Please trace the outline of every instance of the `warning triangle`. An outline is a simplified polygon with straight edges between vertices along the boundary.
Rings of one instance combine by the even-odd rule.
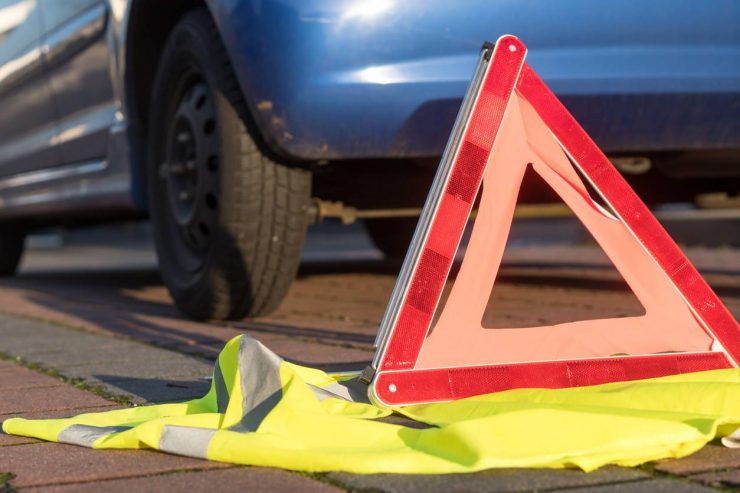
[[[503,36],[494,46],[486,44],[451,136],[384,317],[376,343],[378,348],[369,373],[371,398],[379,405],[391,406],[450,400],[519,387],[558,388],[655,377],[680,373],[739,366],[740,358],[740,327],[724,305],[613,166],[526,62],[526,47],[514,36]],[[568,322],[548,326],[489,330],[481,324],[499,269],[524,173],[533,170],[557,193],[589,231],[614,264],[645,309],[641,316]],[[434,316],[473,206],[479,195],[478,211],[459,272],[441,312]],[[600,200],[594,200],[589,192],[599,193]]]

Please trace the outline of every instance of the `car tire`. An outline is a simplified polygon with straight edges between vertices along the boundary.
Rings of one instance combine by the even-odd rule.
[[[311,175],[306,171],[281,165],[265,155],[255,141],[256,132],[249,122],[246,105],[216,27],[207,10],[201,9],[189,13],[173,28],[160,59],[151,96],[148,141],[148,199],[161,275],[177,307],[193,319],[237,319],[268,314],[280,304],[296,274],[307,229],[311,190]]]
[[[4,277],[13,276],[16,272],[23,254],[26,234],[25,230],[13,225],[0,225],[0,276]]]
[[[402,217],[400,218],[370,219],[365,221],[366,230],[376,247],[384,253],[387,258],[395,260],[404,258],[412,239],[418,220],[418,218],[410,218]]]

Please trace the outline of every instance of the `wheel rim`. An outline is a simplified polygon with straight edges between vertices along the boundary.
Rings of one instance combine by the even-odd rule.
[[[208,247],[216,230],[218,205],[218,136],[216,126],[216,111],[208,86],[195,75],[185,75],[180,80],[178,90],[174,91],[174,111],[169,118],[165,146],[165,158],[159,169],[159,177],[163,180],[171,232],[180,237],[184,249],[177,249],[178,263],[187,270],[194,271],[202,268]]]

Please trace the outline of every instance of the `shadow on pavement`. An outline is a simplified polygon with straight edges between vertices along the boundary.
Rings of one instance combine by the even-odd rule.
[[[232,322],[228,324],[232,327],[241,328],[254,332],[267,333],[298,337],[307,337],[339,343],[344,342],[349,342],[372,345],[375,337],[370,335],[335,331],[327,329],[300,326],[286,325],[279,325],[271,323],[251,321],[246,320],[241,322]]]
[[[136,378],[124,378],[113,375],[94,375],[95,379],[102,382],[107,391],[132,398],[136,402],[160,403],[195,399],[204,396],[210,388],[210,381],[205,379],[179,380]]]
[[[33,317],[80,328],[143,341],[212,359],[216,357],[226,341],[240,333],[271,334],[289,339],[341,346],[361,345],[369,348],[373,341],[373,336],[316,327],[308,327],[297,324],[281,324],[250,320],[226,323],[205,323],[189,320],[174,307],[163,286],[158,271],[151,269],[133,269],[128,271],[115,268],[110,270],[102,269],[93,271],[73,269],[62,271],[27,273],[14,278],[0,280],[0,301],[5,307],[5,312]],[[348,360],[318,365],[316,361],[302,361],[299,341],[298,348],[291,352],[292,361],[298,364],[317,366],[330,371],[360,370],[366,363],[348,355]],[[313,272],[325,272],[331,269],[320,269]]]
[[[299,268],[298,277],[334,274],[379,274],[396,276],[401,269],[402,260],[343,260],[339,261],[319,261],[303,262]]]
[[[288,340],[292,338],[334,346],[369,348],[375,336],[352,329],[321,327],[319,321],[304,325],[301,319],[274,322],[258,320],[212,324],[188,320],[172,304],[156,269],[126,269],[116,268],[91,270],[74,269],[27,273],[15,278],[0,280],[0,300],[6,312],[35,317],[105,333],[142,340],[161,346],[215,358],[225,341],[242,332],[279,336]],[[611,291],[623,291],[627,289],[621,278],[610,275],[611,265],[586,263],[542,264],[535,262],[520,261],[503,266],[498,282],[513,285],[531,285]],[[399,262],[373,259],[361,260],[306,262],[300,268],[299,278],[327,276],[338,274],[382,274],[389,286],[388,276],[395,276],[400,266]],[[740,298],[740,287],[736,279],[726,277],[729,272],[738,273],[738,266],[728,265],[728,270],[715,269],[720,276],[709,281],[720,296]],[[357,355],[346,354],[348,361],[331,363],[320,367],[334,371],[361,368],[366,362],[357,360]],[[300,362],[302,351],[299,343],[292,356],[297,363],[317,366],[317,361]],[[373,313],[369,324],[379,323],[380,313]],[[318,311],[331,309],[334,301],[326,301],[326,307],[315,307]],[[347,296],[362,297],[362,293],[347,293]],[[387,293],[373,294],[379,299]]]

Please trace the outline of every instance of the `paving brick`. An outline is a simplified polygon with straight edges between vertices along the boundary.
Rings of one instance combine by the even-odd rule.
[[[707,473],[691,476],[690,479],[710,486],[715,486],[740,489],[740,470],[736,469],[733,470]]]
[[[103,405],[70,409],[39,410],[24,412],[21,417],[29,419],[46,419],[70,417],[85,413],[103,412],[108,410],[119,409],[125,407],[117,403],[105,400]],[[0,415],[0,421],[12,417],[9,415]]]
[[[717,490],[701,485],[680,480],[660,479],[651,479],[651,480],[635,482],[621,483],[585,488],[567,489],[568,493],[715,493]]]
[[[24,357],[29,354],[54,352],[69,345],[68,329],[59,331],[59,326],[44,322],[5,315],[0,315],[0,340],[1,344],[0,351],[15,356],[19,355]],[[79,335],[78,342],[91,336],[83,332],[77,331]],[[83,352],[80,356],[86,356]]]
[[[21,490],[25,493],[95,493],[102,491],[109,493],[129,493],[133,491],[181,491],[210,493],[214,491],[274,491],[320,493],[328,493],[344,491],[330,485],[293,473],[274,469],[262,468],[233,468],[233,469],[165,474],[153,476],[116,480],[98,481],[90,483],[76,483],[65,485],[29,488]]]
[[[0,447],[7,446],[35,443],[39,443],[39,440],[27,437],[8,435],[1,431],[0,432]],[[0,465],[0,472],[2,472],[2,468]]]
[[[0,369],[0,391],[4,391],[14,389],[26,389],[30,388],[60,386],[65,384],[57,378],[46,375],[36,371],[16,366],[12,368]]]
[[[186,354],[190,354],[199,356],[211,361],[215,361],[218,355],[223,348],[225,343],[223,341],[217,340],[218,341],[197,342],[190,344],[165,346]]]
[[[22,414],[31,411],[50,410],[77,409],[95,406],[103,406],[111,403],[109,401],[89,392],[83,391],[67,385],[61,386],[24,389],[12,389],[3,391],[0,401],[0,415]]]
[[[244,331],[224,325],[216,325],[189,320],[179,315],[172,317],[163,317],[159,315],[152,315],[142,312],[129,326],[117,328],[119,332],[135,337],[140,340],[151,342],[166,347],[172,347],[182,345],[190,345],[203,342],[207,343],[226,342]],[[107,325],[102,323],[101,330],[106,331]],[[168,304],[172,302],[168,300]]]
[[[0,316],[0,351],[10,354],[22,356],[25,360],[58,370],[65,377],[83,379],[87,384],[99,386],[114,394],[125,396],[137,403],[185,400],[200,397],[206,393],[210,385],[208,381],[196,378],[211,375],[213,362],[142,344],[79,331],[35,321],[5,316]],[[0,414],[30,410],[29,406],[8,408],[0,403]],[[10,379],[3,379],[2,374],[12,371],[3,367],[0,374],[0,386],[17,387]],[[50,379],[54,385],[60,385],[61,381]],[[39,376],[35,376],[33,382],[44,380]]]
[[[79,361],[74,363],[54,365],[54,368],[64,375],[70,378],[87,378],[91,376],[104,375],[115,376],[121,379],[144,377],[149,378],[188,377],[200,377],[212,375],[213,363],[182,355],[170,356],[168,351],[152,348],[123,360],[85,362]]]
[[[71,445],[52,443],[36,443],[9,447],[0,447],[0,462],[3,470],[13,473],[16,477],[11,483],[14,487],[35,486],[149,475],[171,471],[178,471],[196,469],[215,469],[229,467],[224,464],[194,459],[145,450],[97,450]]]
[[[329,329],[340,334],[362,336],[364,342],[371,344],[395,282],[395,270],[369,274],[354,272],[332,272],[331,268],[308,275],[304,272],[292,285],[285,302],[270,316],[257,319],[257,322],[265,322],[277,325],[294,325],[294,321],[301,320],[301,326]]]
[[[98,372],[109,372],[114,371],[129,372],[132,377],[138,376],[143,364],[151,372],[150,376],[176,376],[195,375],[210,372],[211,363],[175,352],[149,346],[142,344],[79,331],[62,327],[40,324],[39,330],[25,331],[29,326],[28,321],[23,321],[20,332],[11,324],[0,324],[0,351],[13,356],[19,356],[27,361],[58,369],[64,374],[73,377],[80,377]]]
[[[93,378],[85,379],[89,383],[101,386],[109,393],[129,398],[133,402],[138,404],[179,401],[194,399],[204,396],[210,388],[210,380],[186,378],[182,379],[174,378],[163,379],[151,378],[123,379],[115,375],[97,375]]]
[[[351,347],[359,349],[372,349],[373,344],[378,324],[373,320],[373,333],[357,333],[332,327],[320,326],[313,326],[305,322],[301,323],[296,317],[279,323],[267,323],[256,321],[231,322],[233,326],[257,338],[264,336],[290,340],[306,340],[310,342],[321,342],[329,345]]]
[[[273,351],[287,360],[306,365],[331,369],[339,368],[343,369],[347,368],[362,369],[372,359],[373,351],[369,349],[361,349],[332,344],[326,344],[315,340],[302,338],[298,336],[283,336],[246,330],[242,332],[260,341]],[[208,343],[202,343],[186,346],[178,346],[176,350],[191,353],[202,354],[215,359],[225,344],[225,340]]]
[[[591,473],[586,474],[576,470],[509,469],[489,470],[472,474],[422,475],[381,474],[367,475],[356,475],[345,473],[330,473],[329,477],[350,489],[365,490],[376,490],[392,493],[409,493],[413,492],[436,493],[447,493],[454,491],[500,493],[589,486],[644,479],[649,476],[640,470],[611,467],[605,467]]]
[[[678,475],[687,475],[732,468],[740,468],[740,449],[732,449],[710,444],[690,456],[679,459],[668,459],[657,462],[655,466],[657,471]]]
[[[357,349],[298,340],[293,340],[270,341],[265,344],[272,350],[284,358],[299,364],[320,367],[332,368],[340,366],[360,370],[372,359],[373,351]]]

